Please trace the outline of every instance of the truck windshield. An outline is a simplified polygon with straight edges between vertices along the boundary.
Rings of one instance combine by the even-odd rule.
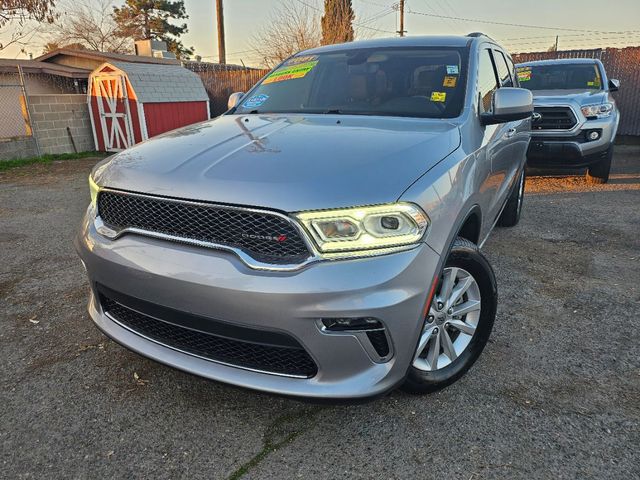
[[[237,106],[236,113],[318,113],[399,116],[433,118],[451,118],[460,115],[464,101],[466,78],[467,53],[465,48],[385,48],[345,50],[308,55],[299,55],[292,57],[267,75],[257,87]]]
[[[522,87],[532,90],[579,89],[598,90],[602,89],[602,80],[597,64],[566,64],[527,66],[521,66],[517,67],[517,76]]]

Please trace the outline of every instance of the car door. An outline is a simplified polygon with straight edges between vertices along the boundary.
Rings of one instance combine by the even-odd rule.
[[[492,157],[492,175],[497,183],[496,200],[498,209],[501,209],[517,179],[518,174],[524,163],[530,135],[530,119],[526,119],[504,123],[502,129],[503,131],[500,138],[501,146]],[[491,51],[500,88],[517,86],[513,63],[501,50],[494,47]]]
[[[483,126],[483,135],[481,148],[477,152],[480,169],[485,172],[479,190],[482,201],[483,214],[488,221],[483,222],[484,228],[483,235],[486,235],[493,225],[502,208],[501,195],[506,177],[503,166],[508,162],[509,156],[508,148],[511,124],[497,124]],[[479,50],[478,69],[478,77],[476,94],[478,99],[478,114],[488,113],[492,111],[494,94],[500,86],[495,68],[491,46],[488,44]]]

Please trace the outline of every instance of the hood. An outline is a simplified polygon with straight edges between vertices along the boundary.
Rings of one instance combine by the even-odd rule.
[[[271,208],[286,211],[312,210],[394,202],[411,183],[460,146],[460,136],[457,126],[440,120],[332,115],[268,115],[225,115],[214,120],[189,126],[160,136],[117,154],[94,169],[94,178],[100,186],[157,195],[229,204]]]
[[[592,90],[587,89],[581,90],[564,90],[536,90],[532,91],[535,105],[556,104],[561,103],[565,104],[569,103],[573,103],[579,106],[603,103],[607,100],[607,92],[600,90]]]

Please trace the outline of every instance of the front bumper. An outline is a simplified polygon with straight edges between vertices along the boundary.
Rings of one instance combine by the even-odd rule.
[[[582,168],[598,162],[605,157],[615,139],[620,116],[617,112],[609,118],[594,120],[587,120],[580,114],[574,113],[577,118],[582,118],[575,127],[568,131],[556,130],[536,130],[532,132],[531,139],[527,153],[527,165],[536,168]],[[587,141],[586,133],[596,130],[600,133],[600,138],[595,141]]]
[[[169,242],[131,234],[112,241],[98,234],[88,214],[76,239],[76,248],[87,270],[92,290],[89,306],[90,315],[99,329],[119,343],[136,352],[170,366],[211,379],[277,394],[332,399],[368,397],[384,393],[404,380],[416,346],[428,290],[440,266],[440,256],[424,243],[409,251],[375,257],[349,260],[318,262],[296,272],[270,272],[251,270],[232,253]],[[102,309],[97,292],[98,285],[168,308],[245,327],[285,333],[299,342],[317,365],[317,374],[311,378],[296,378],[259,372],[209,360],[173,349],[137,334],[112,320]],[[328,332],[319,327],[319,318],[373,317],[383,322],[391,343],[390,358],[377,358],[364,336],[349,332]]]

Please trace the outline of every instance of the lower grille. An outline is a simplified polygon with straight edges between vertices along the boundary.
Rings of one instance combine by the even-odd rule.
[[[390,353],[389,344],[386,335],[385,330],[375,330],[367,332],[369,340],[379,356],[381,357],[385,357]]]
[[[307,378],[315,376],[317,368],[313,360],[296,340],[285,334],[237,326],[159,306],[123,295],[99,285],[100,300],[103,311],[116,321],[130,330],[158,343],[180,351],[213,361],[261,372]]]
[[[532,130],[571,130],[577,123],[576,118],[571,108],[567,107],[536,107],[534,112],[541,115],[540,120],[534,121],[532,125]]]

